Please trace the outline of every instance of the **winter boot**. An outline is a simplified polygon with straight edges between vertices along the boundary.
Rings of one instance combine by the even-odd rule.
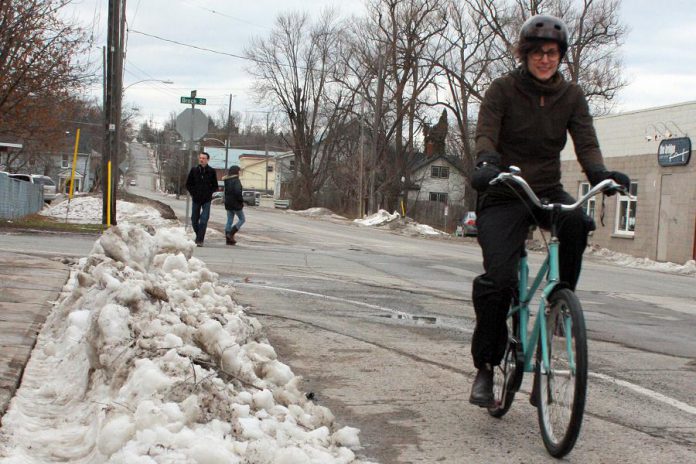
[[[236,243],[236,239],[235,241],[234,236],[238,230],[236,226],[233,226],[230,232],[226,233],[226,244],[229,245],[235,245]]]
[[[469,402],[480,407],[488,407],[492,406],[494,402],[493,391],[493,372],[492,367],[487,363],[483,368],[479,369],[473,383]]]
[[[232,237],[231,232],[226,232],[225,235],[226,241],[226,245],[233,245],[236,243]]]

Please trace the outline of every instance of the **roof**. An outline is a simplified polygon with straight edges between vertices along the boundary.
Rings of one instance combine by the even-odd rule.
[[[229,147],[227,155],[227,167],[234,165],[238,165],[240,156],[247,155],[257,155],[262,157],[266,156],[266,150],[253,150]],[[210,155],[209,165],[216,169],[224,169],[226,166],[225,160],[226,156],[224,147],[215,147],[205,146],[204,150]],[[272,151],[268,150],[268,157],[274,157],[285,152]]]
[[[21,144],[14,143],[0,142],[0,143],[0,148],[11,148],[20,149],[24,146]]]
[[[451,165],[461,173],[464,174],[464,170],[463,170],[461,165],[462,161],[460,158],[450,155],[437,155],[429,158],[423,153],[419,152],[414,154],[414,160],[412,161],[410,171],[413,172],[419,170],[437,161],[444,161]]]

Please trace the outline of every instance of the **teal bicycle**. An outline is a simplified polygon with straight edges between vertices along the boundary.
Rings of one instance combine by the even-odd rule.
[[[574,204],[543,203],[520,175],[521,171],[512,165],[509,172],[501,173],[491,183],[513,183],[520,187],[514,190],[524,192],[535,206],[551,212],[550,239],[547,244],[547,256],[531,283],[526,251],[522,254],[519,265],[519,279],[517,291],[508,314],[508,341],[504,357],[500,365],[494,368],[494,404],[487,409],[492,416],[499,418],[507,413],[521,384],[524,372],[535,372],[531,401],[537,408],[539,424],[545,447],[552,456],[561,458],[571,451],[579,435],[585,407],[588,370],[587,339],[584,318],[580,302],[574,292],[559,280],[559,241],[557,237],[557,222],[561,211],[575,210],[597,193],[624,190],[621,186],[609,178],[598,184]],[[541,288],[541,294],[535,321],[530,331],[529,326],[532,299]]]

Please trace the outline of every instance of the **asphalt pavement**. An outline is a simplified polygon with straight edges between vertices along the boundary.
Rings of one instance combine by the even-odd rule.
[[[30,357],[38,335],[44,323],[68,278],[70,271],[69,266],[59,261],[13,252],[0,251],[0,417],[4,415],[20,383],[26,365]]]

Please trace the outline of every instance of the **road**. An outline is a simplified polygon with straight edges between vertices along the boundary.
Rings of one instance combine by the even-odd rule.
[[[382,463],[432,463],[551,462],[540,439],[535,410],[528,402],[531,378],[526,378],[512,410],[500,421],[466,402],[474,372],[469,353],[474,317],[470,299],[471,280],[481,271],[479,249],[471,239],[428,239],[357,226],[346,220],[309,218],[282,211],[260,208],[246,208],[247,221],[234,248],[226,246],[221,232],[225,216],[222,206],[213,206],[207,245],[194,253],[236,289],[236,299],[261,321],[280,358],[305,379],[305,388],[333,411],[339,423],[360,428],[364,449],[358,454]],[[696,462],[696,279],[619,267],[587,258],[578,291],[585,311],[590,337],[590,381],[586,416],[578,444],[565,461],[575,463],[605,463]],[[0,236],[0,249],[20,247],[37,253],[74,252],[80,257],[89,252],[89,245],[64,237],[48,238],[21,234]],[[133,145],[132,165],[139,182],[128,190],[169,203],[180,218],[184,217],[185,202],[153,193],[153,172],[146,160],[144,147]],[[532,264],[538,264],[541,255],[531,253]]]

